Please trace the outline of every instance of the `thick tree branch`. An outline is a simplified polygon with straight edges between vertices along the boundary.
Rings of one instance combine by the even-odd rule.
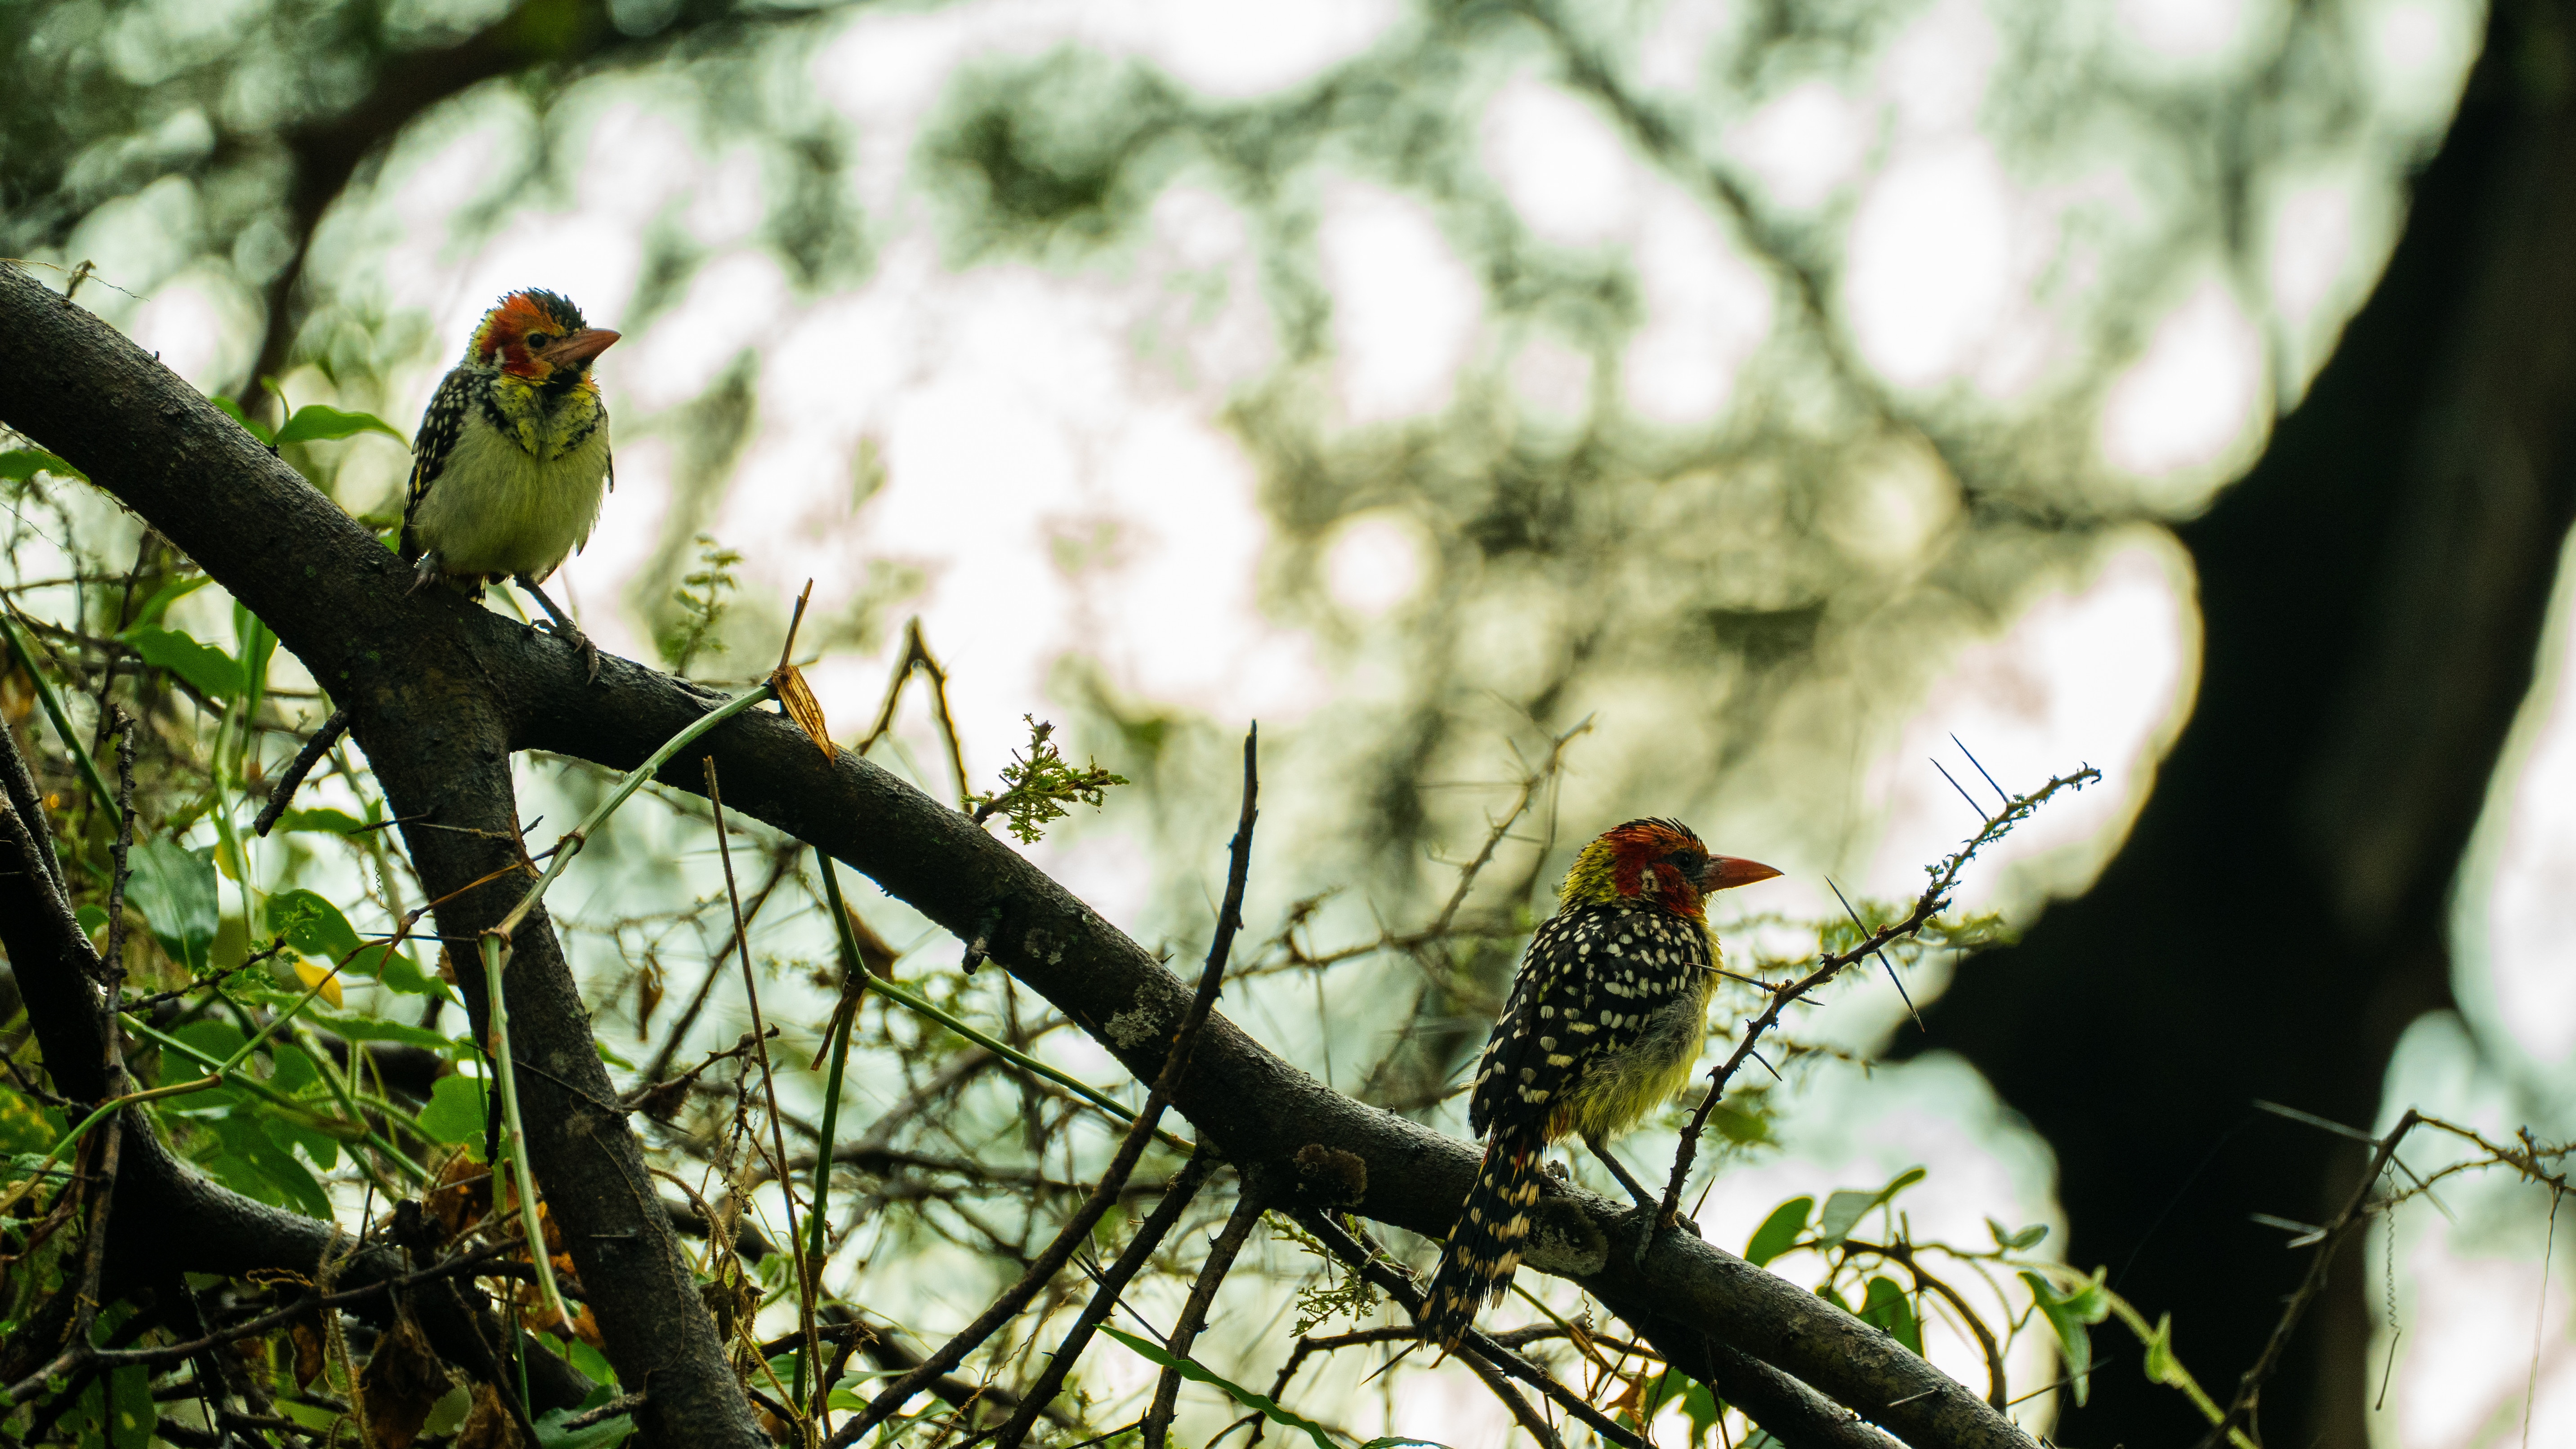
[[[335,1247],[331,1225],[251,1200],[206,1179],[174,1158],[158,1135],[148,1129],[122,1131],[101,1298],[118,1296],[142,1284],[174,1282],[182,1271],[238,1276],[262,1269],[312,1273],[329,1253],[348,1251],[345,1234]],[[106,1001],[95,984],[101,964],[68,905],[42,870],[23,867],[43,857],[42,816],[27,820],[11,805],[0,805],[0,938],[57,1091],[86,1104],[108,1097]],[[484,1378],[496,1371],[486,1345],[498,1340],[499,1324],[471,1316],[455,1299],[424,1296],[413,1304],[417,1319],[442,1357]],[[579,1404],[594,1386],[553,1353],[526,1352],[532,1396],[542,1408]],[[354,1291],[398,1279],[411,1270],[399,1252],[375,1246],[357,1251],[336,1273],[335,1282]],[[23,777],[25,767],[9,731],[0,726],[0,780]],[[392,1322],[390,1301],[377,1297],[359,1310],[382,1324]],[[15,1380],[36,1365],[0,1360],[0,1380]]]
[[[495,832],[413,831],[408,840],[432,891],[449,890],[509,862],[508,752],[535,748],[629,769],[712,704],[690,685],[627,661],[606,658],[595,686],[570,647],[455,597],[408,597],[398,562],[353,521],[131,344],[17,271],[0,268],[0,418],[78,466],[182,548],[262,618],[359,720],[357,732],[399,813]],[[829,851],[964,940],[992,920],[991,956],[1104,1044],[1138,1080],[1153,1081],[1190,1001],[1189,988],[1150,954],[967,818],[846,751],[828,760],[786,719],[757,711],[728,723],[666,768],[664,784],[699,790],[706,754],[718,758],[734,807]],[[1667,1322],[1707,1333],[1860,1411],[1914,1446],[2026,1446],[2031,1442],[1993,1409],[1882,1334],[1787,1281],[1682,1234],[1665,1234],[1634,1263],[1646,1216],[1572,1188],[1554,1187],[1538,1205],[1528,1267],[1576,1280],[1643,1327]],[[1474,1148],[1328,1089],[1216,1015],[1205,1022],[1175,1105],[1232,1160],[1300,1185],[1299,1151],[1317,1146],[1348,1168],[1301,1196],[1435,1238],[1447,1230],[1479,1161]],[[623,1120],[554,1087],[531,1146],[542,1182],[573,1230],[574,1252],[626,1382],[654,1369],[652,1417],[677,1387],[675,1366],[621,1360],[632,1324],[613,1317],[605,1298],[668,1298],[643,1341],[661,1346],[697,1308],[658,1214],[628,1209],[618,1174],[638,1159]],[[609,1100],[582,1006],[550,931],[530,930],[512,966],[513,1027],[525,1020],[538,1065]],[[440,912],[442,933],[470,937],[518,893],[506,883],[469,893]]]

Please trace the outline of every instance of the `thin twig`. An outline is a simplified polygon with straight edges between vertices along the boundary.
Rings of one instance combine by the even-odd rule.
[[[995,1449],[1017,1449],[1035,1423],[1040,1407],[1055,1400],[1068,1373],[1125,1290],[1179,1220],[1221,1157],[1214,1149],[1203,1145],[1188,1161],[1167,1192],[1097,1284],[1094,1293],[1018,1409],[995,1436]]]
[[[2250,1425],[2258,1408],[2262,1386],[2277,1369],[2305,1311],[2324,1288],[2341,1245],[2369,1205],[2370,1194],[2404,1137],[2425,1119],[2410,1108],[2387,1136],[2378,1141],[2367,1166],[2342,1208],[2314,1249],[2306,1276],[2288,1300],[2261,1355],[2241,1378],[2239,1389],[2224,1414],[2198,1442],[2198,1449],[2217,1449],[2240,1423]]]
[[[344,706],[335,710],[304,744],[272,787],[267,800],[253,822],[253,834],[265,838],[282,816],[297,790],[312,770],[349,730],[351,719],[348,709]]]
[[[1658,1223],[1673,1222],[1703,1132],[1733,1075],[1749,1060],[1758,1060],[1755,1047],[1762,1036],[1777,1025],[1788,1006],[1812,993],[1851,965],[1876,954],[1893,941],[1919,933],[1947,904],[1961,872],[1981,848],[2000,838],[2062,789],[2079,789],[2100,779],[2100,771],[2087,765],[2072,774],[2054,777],[2029,796],[2008,797],[2003,808],[1985,820],[1978,832],[1931,871],[1931,879],[1906,918],[1871,933],[1849,951],[1823,956],[1805,975],[1776,985],[1763,1012],[1745,1025],[1741,1040],[1726,1060],[1711,1073],[1710,1086],[1680,1138],[1674,1166],[1659,1208]]]
[[[794,1182],[789,1167],[765,1024],[757,990],[757,976],[749,956],[746,924],[736,879],[732,870],[716,760],[711,753],[703,762],[707,794],[714,817],[714,827],[733,925],[734,953],[740,962],[755,1040],[755,1052],[768,1109],[777,1176],[785,1211],[788,1245],[796,1270],[799,1327],[806,1341],[806,1353],[796,1362],[794,1400],[796,1413],[803,1414],[808,1368],[820,1369],[820,1344],[815,1335],[815,1286],[805,1254],[797,1250],[799,1236]]]
[[[1167,1339],[1166,1347],[1176,1360],[1186,1358],[1211,1309],[1216,1292],[1263,1214],[1267,1197],[1258,1174],[1242,1173],[1237,1202],[1226,1224],[1211,1245],[1182,1310]],[[1177,1367],[1165,1367],[1159,1375],[1156,1391],[1142,1425],[1142,1449],[1163,1449],[1176,1407],[1181,1376]]]
[[[1652,1449],[1640,1435],[1606,1416],[1550,1374],[1482,1332],[1471,1328],[1461,1341],[1461,1349],[1452,1355],[1475,1370],[1484,1365],[1478,1376],[1510,1406],[1519,1398],[1490,1374],[1498,1372],[1525,1381],[1606,1440],[1627,1449]],[[1425,1310],[1424,1294],[1411,1278],[1319,1209],[1300,1209],[1288,1215],[1370,1281],[1398,1301],[1419,1322]],[[1515,1414],[1542,1443],[1554,1443],[1554,1432],[1533,1416],[1523,1417],[1517,1408]]]
[[[1201,979],[1145,1101],[1098,1185],[1021,1277],[975,1320],[833,1434],[827,1449],[845,1449],[895,1412],[930,1381],[945,1374],[1018,1312],[1052,1280],[1119,1196],[1182,1079],[1198,1032],[1214,1006],[1240,916],[1257,801],[1257,728],[1247,734],[1244,749],[1244,789],[1238,829],[1232,845],[1228,889]]]

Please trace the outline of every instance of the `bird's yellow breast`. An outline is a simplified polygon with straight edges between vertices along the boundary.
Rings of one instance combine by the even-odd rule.
[[[595,391],[584,387],[554,399],[506,373],[493,382],[493,405],[461,429],[450,458],[420,501],[411,522],[422,547],[437,553],[448,575],[524,575],[541,582],[587,539],[601,511],[611,453],[605,410]]]

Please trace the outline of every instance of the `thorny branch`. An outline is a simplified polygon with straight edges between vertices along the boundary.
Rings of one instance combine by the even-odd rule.
[[[1894,941],[1920,933],[1946,906],[1960,874],[1981,848],[2002,837],[2062,789],[2079,790],[2101,778],[2098,769],[2086,766],[2069,775],[2054,777],[2030,795],[2007,796],[2001,809],[1988,816],[1975,834],[1941,863],[1927,868],[1930,880],[1905,918],[1874,931],[1849,950],[1822,956],[1806,974],[1772,987],[1766,1008],[1744,1026],[1742,1038],[1728,1057],[1712,1071],[1708,1090],[1681,1135],[1675,1162],[1659,1208],[1658,1222],[1673,1223],[1705,1127],[1735,1074],[1754,1053],[1763,1036],[1777,1026],[1788,1006],[1800,1001],[1856,963],[1865,961]]]
[[[1017,1313],[1059,1272],[1117,1196],[1142,1155],[1187,1070],[1196,1039],[1213,1008],[1240,919],[1258,791],[1256,727],[1245,737],[1243,805],[1232,847],[1228,891],[1202,975],[1144,1105],[1129,1128],[1100,1183],[1016,1284],[923,1364],[883,1392],[832,1436],[829,1449],[844,1449],[897,1410],[928,1381],[954,1368],[964,1356]]]

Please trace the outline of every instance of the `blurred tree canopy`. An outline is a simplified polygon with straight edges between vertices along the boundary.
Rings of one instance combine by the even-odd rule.
[[[1322,50],[1214,63],[1149,12],[668,4],[70,4],[0,10],[0,253],[94,274],[76,299],[142,336],[181,297],[207,342],[182,371],[259,422],[317,400],[407,425],[455,348],[411,275],[549,235],[627,295],[582,299],[643,346],[716,275],[741,307],[617,425],[668,450],[671,503],[623,597],[680,672],[749,667],[778,645],[788,608],[727,571],[771,543],[717,526],[783,456],[825,469],[853,539],[808,641],[878,652],[953,562],[868,540],[884,509],[920,487],[887,409],[812,418],[842,377],[789,346],[799,311],[928,275],[1019,275],[1164,299],[1126,319],[1123,404],[1161,387],[1248,458],[1265,538],[1250,558],[1263,617],[1309,636],[1332,691],[1304,720],[1264,730],[1274,799],[1248,918],[1289,953],[1244,1020],[1325,1081],[1458,1133],[1445,1091],[1482,1038],[1544,884],[1596,821],[1674,813],[1726,848],[1845,874],[1866,868],[1892,813],[1869,770],[1967,648],[2126,567],[2155,585],[2179,642],[2168,707],[2120,737],[2095,835],[2018,857],[1994,898],[2037,923],[2018,947],[1921,969],[1929,1037],[1913,1037],[1890,991],[1804,1062],[1942,1047],[1963,1053],[2055,1151],[2065,1259],[2178,1325],[2189,1362],[2218,1398],[2259,1353],[2298,1267],[2247,1211],[2326,1222],[2361,1149],[2245,1117],[2252,1096],[2368,1124],[2397,1032],[2448,999],[2445,901],[2529,668],[2569,510],[2560,316],[2562,7],[2430,7],[2248,5],[2216,40],[2176,42],[2107,9],[2037,3],[1363,7]],[[295,661],[225,696],[135,631],[215,634],[187,561],[94,496],[15,477],[10,587],[73,693],[143,716],[146,833],[204,851],[240,789],[274,773],[320,710]],[[1189,958],[1214,919],[1211,861],[1232,819],[1235,721],[1168,699],[1064,633],[1039,709],[1134,785],[1103,826],[1139,840],[1136,935]],[[629,1087],[663,1080],[738,1033],[720,900],[699,805],[595,846],[612,883],[568,919],[587,1001],[652,1052]],[[1047,1235],[978,1218],[976,1192],[1044,1196],[1098,1177],[1111,1140],[1031,1078],[999,1079],[919,1160],[1003,1162],[1030,1180],[931,1195],[903,1230],[1008,1263]],[[2347,1270],[2275,1383],[2263,1427],[2283,1442],[2359,1443],[2367,1310]],[[378,835],[272,852],[260,890],[314,889],[387,930],[429,894]],[[1589,720],[1470,893],[1479,928],[1311,967],[1301,960],[1433,921],[1530,763]],[[401,460],[365,438],[286,444],[282,455],[362,521],[390,522]],[[2188,1401],[2122,1368],[2056,1421],[2065,1437],[2198,1432]],[[934,989],[1023,1048],[1069,1021],[953,970]],[[1335,595],[1352,539],[1380,539],[1422,582],[1376,613]],[[929,1091],[966,1057],[928,1028],[879,1065],[888,1095]],[[816,907],[763,948],[790,1000],[834,950]],[[618,152],[641,115],[700,160],[677,195]],[[1150,497],[1054,555],[1077,582],[1154,521]],[[879,752],[942,799],[955,787],[923,715]],[[748,904],[820,889],[784,834],[743,880]],[[205,950],[231,965],[264,940],[244,891]],[[603,785],[579,770],[526,788],[577,819]],[[871,1136],[872,1213],[918,1188]],[[343,764],[350,825],[385,819],[382,796]],[[692,1143],[718,1159],[728,1099],[707,1098]],[[888,938],[918,944],[929,922],[870,900]],[[222,658],[254,659],[260,626],[246,614]],[[2341,250],[2299,251],[2320,205]],[[929,355],[901,333],[838,344]]]

